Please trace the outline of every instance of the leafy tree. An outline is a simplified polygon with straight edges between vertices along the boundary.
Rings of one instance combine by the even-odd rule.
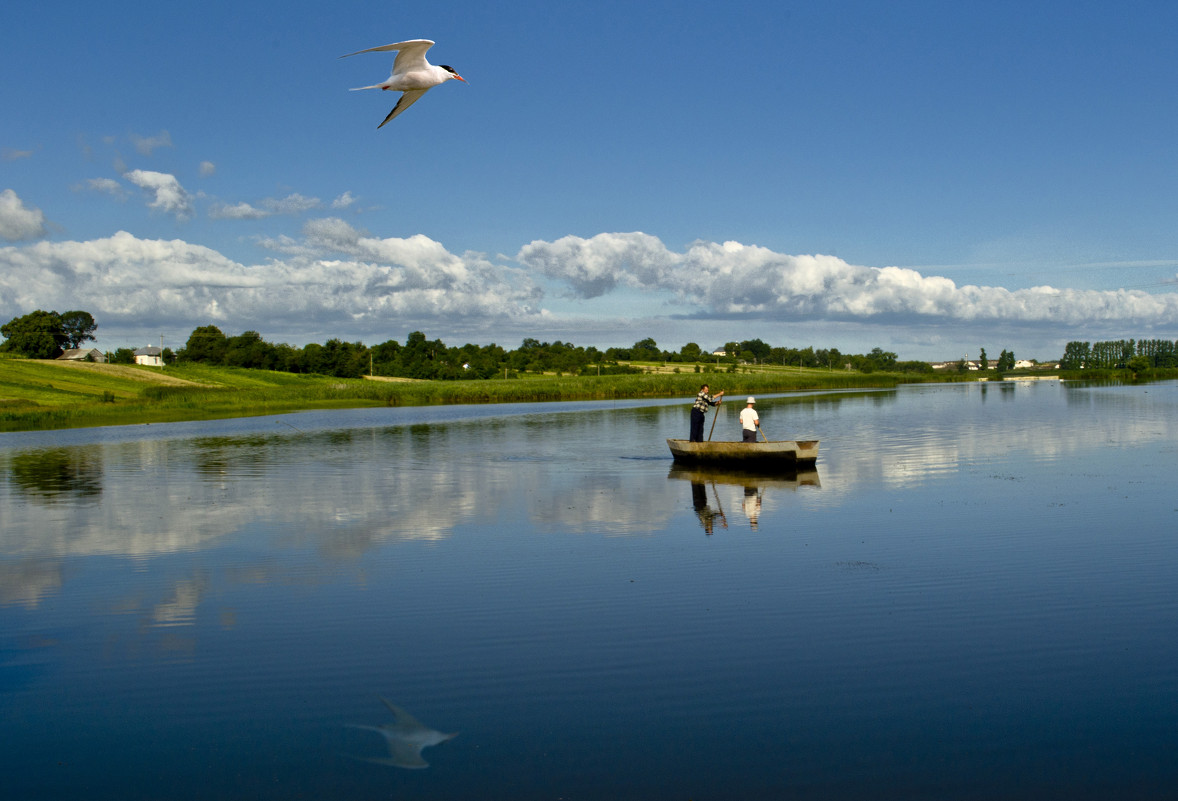
[[[653,338],[647,338],[635,343],[631,350],[631,358],[635,360],[656,361],[662,359],[662,354],[656,342]]]
[[[21,354],[30,358],[51,359],[61,355],[63,347],[68,343],[68,338],[62,327],[61,316],[55,311],[38,310],[21,317],[14,318],[8,323],[0,327],[0,332],[6,339],[0,349],[9,352]]]
[[[755,360],[762,361],[769,357],[772,349],[770,346],[758,338],[753,340],[743,341],[738,345],[740,353],[749,352]]]
[[[883,351],[880,347],[875,347],[866,357],[867,360],[875,370],[890,371],[894,369],[897,359],[897,353]]]
[[[981,370],[989,370],[989,363],[985,349],[986,348],[981,348],[979,361]]]
[[[1079,370],[1083,368],[1088,364],[1090,357],[1090,342],[1072,341],[1066,344],[1064,353],[1060,361],[1060,368],[1064,370]]]
[[[66,338],[66,347],[73,348],[80,348],[84,342],[96,340],[92,333],[97,329],[97,324],[92,315],[84,311],[77,310],[64,312],[60,317],[62,331]]]
[[[222,364],[228,347],[228,340],[224,333],[216,326],[209,325],[196,328],[191,334],[183,351],[183,359],[187,361],[202,362],[213,364]]]
[[[819,349],[813,353],[817,365],[832,370],[836,367],[842,367],[843,363],[843,357],[840,351],[837,348]]]
[[[107,353],[107,359],[109,363],[116,364],[134,364],[134,349],[123,347],[117,349],[112,353]]]
[[[681,347],[679,354],[683,361],[693,361],[698,360],[701,356],[701,348],[696,342],[690,342]]]
[[[259,333],[254,331],[247,331],[242,334],[231,338],[227,338],[223,357],[223,363],[229,366],[233,366],[257,369],[274,369],[276,360],[273,347],[264,341]]]
[[[844,359],[843,354],[836,348],[830,348],[828,354],[829,364],[832,370],[835,367],[841,367]]]
[[[1128,368],[1138,374],[1147,372],[1151,367],[1149,358],[1142,355],[1131,356],[1127,363]]]

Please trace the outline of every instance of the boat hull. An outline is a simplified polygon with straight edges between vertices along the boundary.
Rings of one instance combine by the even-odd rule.
[[[813,465],[818,458],[819,441],[775,441],[751,443],[727,441],[694,442],[678,439],[668,439],[667,443],[676,462],[703,464],[755,465],[761,468],[772,465],[779,465],[783,468],[793,468],[800,465]]]

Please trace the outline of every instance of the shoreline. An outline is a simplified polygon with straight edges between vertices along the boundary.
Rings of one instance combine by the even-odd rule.
[[[0,433],[235,418],[328,409],[494,403],[693,397],[703,381],[740,395],[776,392],[893,388],[902,384],[975,382],[984,380],[1073,379],[1062,373],[957,374],[868,373],[750,365],[728,370],[671,373],[659,371],[609,376],[525,375],[503,379],[441,381],[372,376],[345,378],[193,364],[152,367],[0,358]],[[1099,380],[1123,380],[1130,376],[1102,373],[1082,377]],[[1157,378],[1177,377],[1178,371],[1158,372]]]

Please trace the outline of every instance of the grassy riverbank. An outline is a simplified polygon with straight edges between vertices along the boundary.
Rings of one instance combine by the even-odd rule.
[[[692,397],[702,382],[708,381],[714,390],[727,389],[728,396],[796,390],[890,387],[903,382],[930,380],[920,376],[764,366],[744,369],[737,373],[656,372],[615,376],[540,376],[474,381],[393,381],[338,378],[188,364],[163,368],[0,358],[0,432],[228,418],[327,408],[576,400],[653,397]]]

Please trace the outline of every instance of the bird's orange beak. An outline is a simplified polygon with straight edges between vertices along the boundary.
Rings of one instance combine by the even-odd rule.
[[[464,78],[456,73],[453,73],[454,77],[459,80],[463,82],[468,82]]]

